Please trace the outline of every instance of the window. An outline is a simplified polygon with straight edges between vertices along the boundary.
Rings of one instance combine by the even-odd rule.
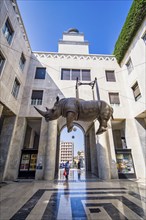
[[[120,103],[119,97],[119,93],[109,93],[109,96],[110,104],[115,105],[119,105]]]
[[[1,52],[0,50],[0,74],[1,74],[3,66],[4,66],[5,59],[2,53]]]
[[[74,69],[73,69],[71,73],[72,73],[71,76],[72,76],[72,80],[76,80],[78,78],[80,81],[80,70]]]
[[[128,62],[126,64],[128,71],[129,75],[132,71],[133,69],[133,66],[131,58],[129,58]]]
[[[90,70],[82,70],[82,80],[85,81],[91,81]]]
[[[88,70],[84,69],[86,70],[74,69],[62,69],[61,74],[61,80],[76,80],[78,78],[80,80],[85,81],[89,81],[91,80],[90,71],[91,70]]]
[[[24,67],[26,60],[23,53],[22,53],[20,58],[19,65],[22,71],[24,68]]]
[[[45,79],[46,69],[46,68],[37,67],[36,69],[35,78],[36,79]]]
[[[61,76],[61,80],[70,80],[70,69],[62,69]]]
[[[146,32],[145,32],[142,37],[142,38],[146,45]]]
[[[115,72],[110,70],[111,71],[107,70],[105,71],[106,75],[106,80],[109,82],[115,82],[116,81],[115,76]]]
[[[141,96],[141,94],[137,81],[132,87],[133,92],[135,100],[136,102]]]
[[[43,90],[33,90],[32,92],[31,101],[31,105],[42,105],[43,94]]]
[[[16,98],[17,98],[20,86],[20,84],[17,78],[15,78],[15,79],[12,91],[12,95]]]
[[[5,37],[6,38],[8,43],[10,44],[12,40],[13,34],[14,32],[10,23],[9,19],[7,19],[4,25],[3,29],[3,33]]]

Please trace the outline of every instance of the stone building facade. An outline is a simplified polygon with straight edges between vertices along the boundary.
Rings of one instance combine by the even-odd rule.
[[[73,164],[74,152],[74,143],[72,142],[62,142],[61,140],[60,145],[60,155],[59,164],[64,163],[66,163],[68,160],[70,163],[71,166]]]
[[[33,106],[35,105],[45,111],[45,107],[52,108],[57,96],[61,98],[68,97],[78,97],[86,100],[99,99],[103,100],[112,105],[114,110],[114,119],[111,119],[108,126],[108,131],[98,136],[94,134],[99,125],[97,121],[87,123],[79,121],[74,123],[81,128],[84,134],[85,144],[85,158],[86,170],[96,175],[102,179],[133,178],[145,178],[146,156],[146,145],[145,141],[146,119],[145,71],[146,67],[145,61],[146,31],[145,33],[146,19],[144,20],[126,53],[121,65],[118,64],[114,55],[89,54],[89,43],[84,40],[84,34],[73,28],[63,33],[63,38],[58,43],[58,52],[32,52],[19,10],[15,0],[4,1],[0,2],[1,13],[0,26],[0,37],[1,41],[0,56],[0,106],[1,122],[0,129],[1,135],[0,144],[1,166],[1,180],[14,180],[18,178],[30,178],[51,180],[56,176],[59,166],[59,156],[60,134],[66,123],[65,118],[61,118],[47,123],[36,111]]]

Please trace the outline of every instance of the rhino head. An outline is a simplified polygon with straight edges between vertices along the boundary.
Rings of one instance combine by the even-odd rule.
[[[57,95],[56,99],[56,103],[55,101],[54,105],[52,109],[48,109],[46,106],[46,111],[43,111],[34,106],[35,109],[44,117],[45,117],[45,119],[47,122],[53,120],[54,120],[60,117],[61,115],[61,110],[59,104],[59,98]]]

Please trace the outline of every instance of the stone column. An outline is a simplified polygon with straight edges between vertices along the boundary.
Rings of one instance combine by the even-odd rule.
[[[126,139],[127,147],[131,149],[131,151],[132,155],[137,178],[145,178],[146,169],[145,164],[145,158],[144,160],[145,155],[143,153],[141,144],[136,125],[136,123],[135,119],[126,119],[126,123],[125,127],[126,133],[125,137]]]
[[[35,133],[33,129],[31,129],[31,132],[29,144],[29,148],[33,148],[34,138]]]
[[[91,173],[92,173],[98,176],[98,170],[97,155],[96,143],[95,136],[95,131],[94,126],[90,129],[89,134],[90,150],[90,155],[91,161],[90,159],[91,163]]]
[[[57,137],[57,120],[53,120],[48,123],[48,139],[46,147],[45,158],[45,162],[44,179],[46,180],[50,180],[54,179],[55,174],[55,170],[56,154]]]
[[[14,127],[16,117],[14,116],[10,116],[12,117],[5,117],[3,121],[3,125],[1,130],[0,141],[0,181],[4,180],[3,179],[4,170],[6,165],[6,161],[8,160],[8,156],[10,148],[10,143],[11,145],[12,138]]]
[[[104,134],[96,135],[96,142],[97,154],[98,170],[99,174],[99,178],[104,179],[111,179],[110,169],[109,158],[108,152],[107,137],[106,132],[102,133]],[[99,126],[99,124],[96,120],[95,124],[95,128],[96,128],[95,130],[96,132]]]
[[[85,156],[86,160],[85,163],[86,167],[86,171],[90,171],[91,173],[91,162],[90,149],[89,134],[85,135]]]
[[[23,117],[18,117],[16,122],[15,125],[14,129],[15,129],[13,133],[11,141],[7,158],[4,175],[4,179],[7,180],[13,180],[17,179],[18,175],[18,171],[20,162],[21,150],[23,147],[24,140],[26,127],[26,119]]]
[[[0,117],[1,117],[4,106],[0,103]]]
[[[45,159],[45,153],[47,152],[45,152],[48,140],[48,124],[43,117],[41,123],[40,135],[39,142],[38,151],[37,162],[37,166],[35,175],[35,179],[38,180],[42,180],[44,177],[45,161],[46,157]]]
[[[119,177],[118,178],[118,173],[116,161],[116,157],[114,143],[113,139],[112,130],[113,129],[109,128],[108,129],[106,133],[107,137],[107,145],[109,153],[109,162],[110,166],[111,178],[114,179],[118,179]]]

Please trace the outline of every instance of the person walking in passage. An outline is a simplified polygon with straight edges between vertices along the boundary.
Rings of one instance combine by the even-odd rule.
[[[68,179],[69,171],[70,167],[69,162],[68,160],[65,164],[66,177],[65,175],[67,181]]]

